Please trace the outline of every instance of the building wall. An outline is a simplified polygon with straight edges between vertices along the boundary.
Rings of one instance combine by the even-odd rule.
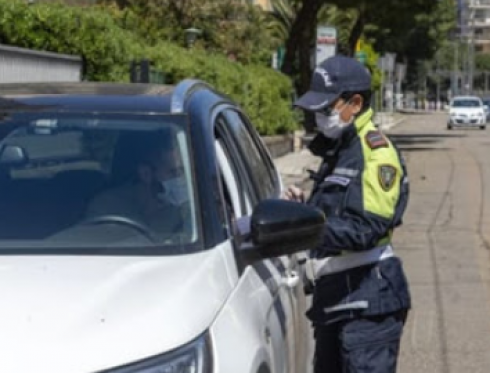
[[[490,47],[490,0],[456,0],[458,15],[459,34],[462,41],[472,40],[474,34],[475,48],[475,52],[487,52]]]
[[[82,59],[77,56],[71,56],[45,52],[34,51],[27,49],[13,47],[0,44],[0,83],[44,82],[76,82],[81,80],[82,68]]]

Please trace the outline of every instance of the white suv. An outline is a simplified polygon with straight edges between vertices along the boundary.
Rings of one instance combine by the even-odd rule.
[[[485,106],[480,98],[475,96],[458,96],[453,98],[450,104],[449,111],[449,115],[447,127],[450,131],[454,127],[478,127],[483,130],[486,128],[486,110]]]
[[[0,305],[0,373],[79,373],[266,373],[307,372],[311,365],[308,345],[311,341],[303,283],[305,264],[299,253],[320,244],[324,221],[323,213],[307,205],[281,200],[282,182],[266,148],[240,106],[203,83],[190,80],[175,86],[85,83],[0,85],[0,128]]]

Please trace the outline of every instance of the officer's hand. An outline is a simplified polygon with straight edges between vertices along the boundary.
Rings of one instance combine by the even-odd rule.
[[[294,201],[302,203],[306,202],[305,201],[305,194],[303,190],[295,186],[290,186],[283,194],[282,198],[290,201]]]

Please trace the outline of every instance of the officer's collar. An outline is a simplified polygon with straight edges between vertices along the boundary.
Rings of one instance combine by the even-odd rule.
[[[355,119],[354,124],[357,131],[358,132],[362,130],[362,128],[370,122],[373,116],[373,110],[370,108],[364,112],[359,116]]]
[[[354,122],[347,126],[343,132],[341,138],[339,139],[341,143],[347,143],[357,136],[357,135],[362,129],[366,125],[370,122],[373,116],[373,109],[369,108],[355,119]]]

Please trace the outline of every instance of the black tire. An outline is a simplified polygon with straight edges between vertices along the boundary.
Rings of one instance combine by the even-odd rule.
[[[452,125],[448,124],[447,127],[448,130],[452,130],[453,126],[452,128]]]
[[[481,131],[482,130],[485,130],[486,128],[486,126],[480,126]]]

